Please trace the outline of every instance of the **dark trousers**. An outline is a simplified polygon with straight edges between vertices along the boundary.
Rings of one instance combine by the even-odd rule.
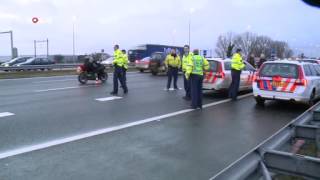
[[[103,76],[105,68],[104,69],[103,65],[99,65],[96,69],[96,72],[95,73],[97,74],[99,79],[101,79],[102,75]]]
[[[119,80],[122,87],[125,93],[129,91],[128,90],[125,80],[124,82],[123,73],[123,68],[121,67],[115,66],[113,80],[113,93],[118,93],[118,80]]]
[[[188,98],[191,98],[191,92],[189,91],[191,91],[190,87],[191,89],[191,83],[190,79],[188,80],[185,75],[185,71],[183,74],[184,80],[184,87],[186,94],[185,96]]]
[[[231,72],[232,80],[231,84],[229,88],[229,97],[233,99],[231,100],[237,100],[238,93],[240,84],[241,71],[232,69]]]
[[[168,74],[167,89],[169,89],[170,88],[172,80],[173,77],[174,80],[174,88],[176,89],[178,88],[177,84],[178,78],[178,68],[170,67],[168,68],[168,72],[167,76]]]
[[[127,82],[127,78],[126,75],[127,69],[123,68],[123,77],[125,84]]]
[[[191,85],[191,98],[192,100],[191,107],[195,109],[198,108],[202,108],[202,90],[203,76],[199,75],[192,74],[190,77]]]

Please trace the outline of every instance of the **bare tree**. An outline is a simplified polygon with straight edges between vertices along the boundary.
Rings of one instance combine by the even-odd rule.
[[[270,47],[272,43],[272,39],[266,36],[257,36],[255,41],[251,50],[252,51],[250,52],[256,56],[261,56],[259,55],[263,54],[267,57],[270,57],[271,55],[271,51]]]
[[[235,40],[235,44],[236,48],[240,48],[241,49],[244,56],[247,57],[251,53],[254,46],[256,42],[256,37],[258,37],[254,34],[249,32],[246,32],[241,34],[237,36],[236,36]]]
[[[232,54],[232,53],[234,46],[234,37],[235,37],[234,33],[230,32],[227,33],[222,35],[221,34],[218,38],[218,40],[217,42],[215,51],[218,56],[222,58],[230,57]],[[231,50],[231,54],[230,52]]]
[[[246,32],[238,35],[233,34],[235,33],[230,33],[224,34],[219,36],[215,51],[218,56],[223,58],[230,57],[234,52],[234,48],[238,48],[242,49],[243,55],[247,57],[252,54],[255,56],[259,56],[263,53],[267,59],[274,55],[280,58],[288,58],[292,56],[294,52],[293,51],[286,42],[282,41],[273,41],[270,37],[266,36],[259,36],[250,32]]]

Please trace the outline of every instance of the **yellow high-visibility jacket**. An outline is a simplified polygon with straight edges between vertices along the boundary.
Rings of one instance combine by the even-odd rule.
[[[189,62],[187,68],[186,77],[188,80],[191,74],[199,75],[203,76],[204,72],[204,70],[209,70],[210,66],[208,60],[203,57],[199,55],[194,55],[190,61]]]
[[[174,67],[176,68],[180,68],[181,64],[181,60],[179,55],[178,55],[175,57],[170,54],[166,56],[165,62],[166,66]]]
[[[123,55],[122,51],[118,49],[119,50],[114,51],[114,56],[113,65],[118,65],[116,66],[122,67],[124,66]]]
[[[127,54],[123,54],[123,62],[124,66],[122,66],[126,69],[128,69],[129,60],[128,59],[128,55]]]
[[[239,53],[235,53],[232,58],[231,67],[232,69],[237,70],[239,71],[244,69],[245,67],[245,65],[243,61],[242,57]]]
[[[193,54],[194,53],[189,52],[189,54],[187,55],[183,55],[182,62],[182,68],[183,72],[186,72],[187,70],[188,63],[192,60]]]

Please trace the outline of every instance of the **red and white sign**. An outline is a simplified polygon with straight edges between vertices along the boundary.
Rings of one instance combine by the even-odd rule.
[[[32,20],[32,22],[36,24],[37,22],[38,24],[39,20],[37,17],[33,17]]]

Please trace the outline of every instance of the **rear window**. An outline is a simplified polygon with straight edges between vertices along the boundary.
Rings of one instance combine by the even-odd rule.
[[[151,59],[154,60],[159,61],[163,61],[164,59],[162,54],[156,53],[154,54],[152,54]]]
[[[260,76],[267,77],[279,76],[285,78],[292,78],[297,79],[298,77],[298,66],[293,64],[287,64],[269,63],[264,65],[260,72]]]
[[[210,71],[215,72],[219,71],[218,70],[218,68],[219,62],[215,61],[209,61],[210,67]]]

